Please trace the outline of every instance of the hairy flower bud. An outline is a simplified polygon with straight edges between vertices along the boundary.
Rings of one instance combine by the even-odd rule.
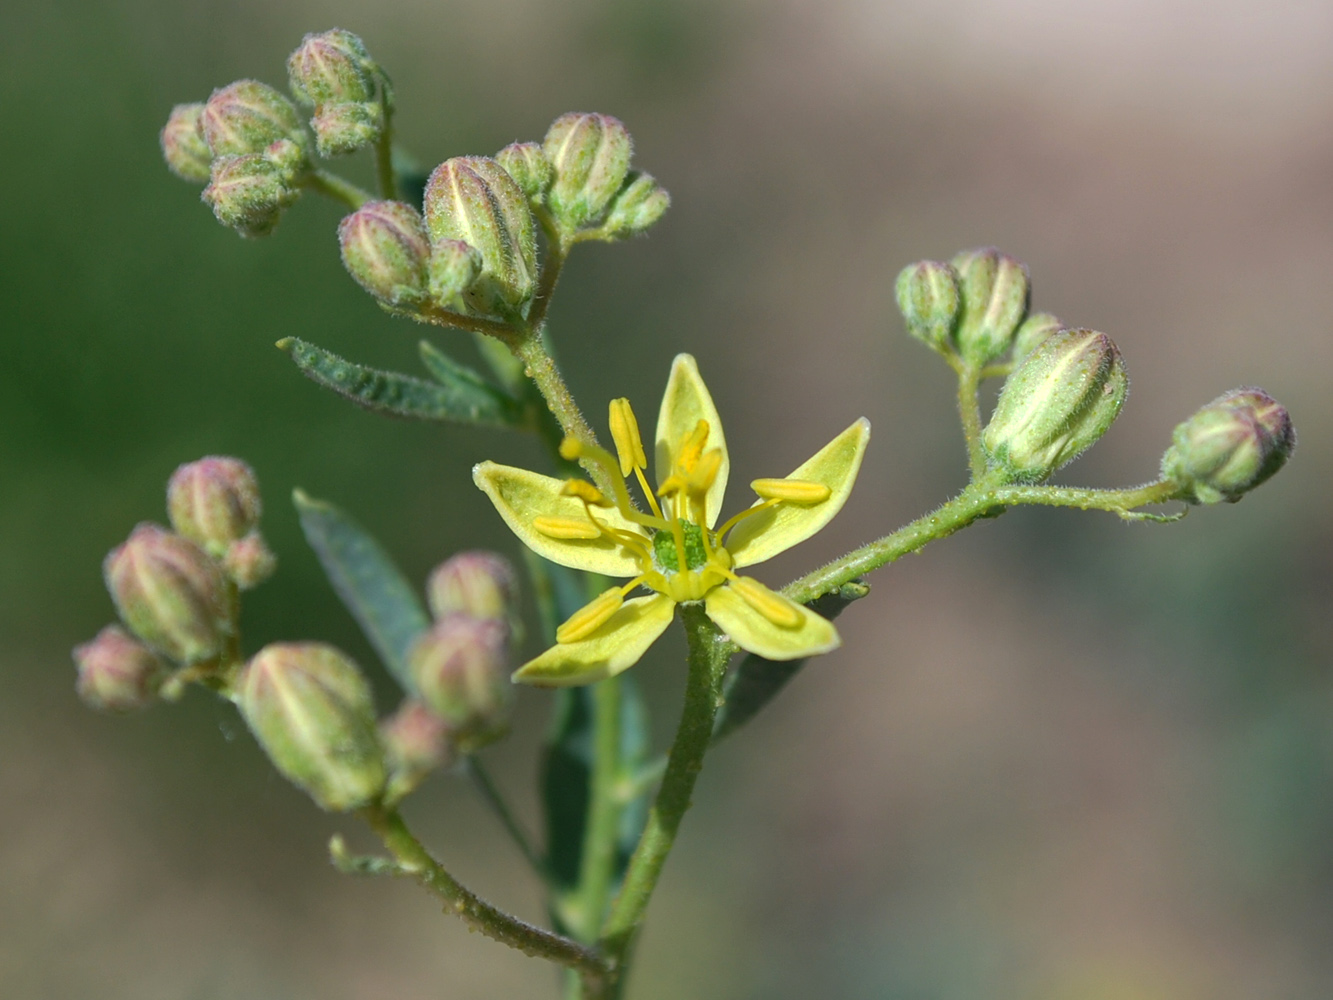
[[[127,541],[107,555],[104,565],[106,583],[123,621],[144,642],[174,661],[185,664],[211,659],[221,651],[223,639],[232,629],[224,578],[218,565],[193,542],[152,523],[144,523],[136,527]]]
[[[899,273],[896,284],[897,303],[909,334],[940,353],[950,354],[960,307],[960,297],[957,274],[950,264],[926,260],[909,265]]]
[[[287,62],[290,90],[304,104],[312,106],[332,101],[355,102],[369,101],[374,96],[375,84],[372,70],[373,64],[362,40],[351,32],[336,28],[325,32],[306,34],[298,48],[292,52]]]
[[[320,105],[311,122],[316,138],[316,146],[320,156],[327,157],[349,154],[373,145],[381,139],[384,125],[383,108],[375,101],[360,102],[330,101]]]
[[[1012,360],[1016,363],[1020,362],[1054,333],[1064,327],[1056,317],[1048,313],[1037,313],[1029,316],[1018,329],[1014,337],[1011,353]]]
[[[1028,275],[1024,265],[992,247],[959,253],[952,262],[959,279],[961,312],[955,336],[960,355],[969,363],[982,366],[998,358],[1008,350],[1027,308],[1029,291]]]
[[[983,434],[983,442],[992,462],[1005,472],[1010,481],[1035,483],[1043,480],[1095,443],[1107,430],[1120,411],[1127,392],[1128,382],[1120,352],[1106,335],[1085,329],[1058,331],[1038,346],[1006,380],[992,417]]]
[[[184,180],[202,183],[209,180],[212,154],[200,131],[200,117],[205,107],[202,103],[176,105],[172,110],[166,124],[160,134],[160,142],[165,162],[173,173]]]
[[[246,237],[257,237],[269,234],[277,224],[283,211],[299,198],[300,189],[292,184],[292,171],[280,160],[286,156],[286,146],[279,146],[280,156],[278,163],[261,153],[218,157],[213,162],[210,182],[202,193],[202,200],[210,204],[218,221]]]
[[[258,482],[252,469],[240,459],[224,456],[210,456],[179,466],[171,476],[167,489],[167,507],[171,524],[177,533],[195,542],[216,558],[222,558],[231,543],[250,533],[258,524],[262,509]]]
[[[495,159],[514,179],[529,200],[535,203],[541,202],[554,177],[554,172],[539,143],[523,142],[509,145],[497,153]]]
[[[393,307],[411,307],[425,300],[427,292],[427,264],[431,250],[422,218],[411,205],[394,201],[378,201],[367,203],[343,219],[338,228],[343,263],[355,280],[375,298]]]
[[[78,671],[76,688],[79,696],[88,706],[99,710],[126,711],[145,707],[152,703],[169,668],[158,656],[119,627],[112,624],[101,630],[93,640],[75,648],[73,655]]]
[[[1172,444],[1162,459],[1162,476],[1181,488],[1186,500],[1202,504],[1236,501],[1276,473],[1293,453],[1296,435],[1287,410],[1257,387],[1228,391],[1199,410],[1174,430]]]
[[[400,800],[416,788],[427,775],[449,763],[450,750],[445,723],[418,700],[404,700],[395,713],[380,722],[379,730],[389,774],[385,800],[391,804]]]
[[[288,139],[303,145],[306,139],[297,110],[289,100],[274,88],[254,80],[241,80],[213,92],[200,116],[200,131],[214,157],[259,153],[278,139]]]
[[[428,179],[425,195],[425,222],[432,243],[454,240],[464,241],[481,255],[482,270],[465,295],[469,305],[481,313],[512,313],[532,296],[537,272],[534,222],[521,188],[511,175],[495,161],[484,157],[455,157],[438,166]]]
[[[502,736],[507,729],[512,687],[508,678],[508,650],[509,628],[505,622],[454,614],[437,623],[417,640],[409,652],[409,666],[422,700],[445,721],[457,745],[467,753]]]
[[[431,248],[428,266],[428,291],[431,300],[446,308],[465,309],[464,295],[478,279],[484,265],[481,254],[474,248],[462,240],[443,240],[435,242]]]
[[[357,666],[337,649],[321,643],[279,643],[266,646],[246,665],[239,682],[238,707],[254,735],[278,770],[327,810],[348,810],[367,804],[383,792],[386,776],[370,689]]]
[[[543,143],[543,149],[554,170],[554,181],[547,196],[547,203],[555,216],[567,228],[576,229],[599,220],[621,187],[627,175],[632,151],[632,140],[624,125],[615,117],[593,113],[571,113],[560,116],[551,124]]]
[[[651,175],[640,172],[631,172],[609,207],[606,219],[601,228],[604,239],[620,239],[642,234],[662,217],[670,205],[670,196]]]
[[[509,561],[496,553],[478,550],[458,553],[432,571],[427,584],[427,598],[432,613],[438,620],[454,614],[463,614],[482,619],[507,620],[513,615],[518,591],[517,574]]]
[[[223,567],[228,577],[242,590],[252,589],[268,579],[276,571],[277,559],[257,531],[231,543],[223,556]]]

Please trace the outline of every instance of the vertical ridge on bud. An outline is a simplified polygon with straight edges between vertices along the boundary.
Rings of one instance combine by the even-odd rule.
[[[210,175],[212,154],[200,131],[200,119],[205,106],[200,103],[174,105],[160,136],[160,143],[164,159],[170,170],[181,179],[194,182],[208,182]]]
[[[1287,410],[1260,388],[1244,388],[1231,390],[1209,403],[1175,428],[1172,444],[1162,458],[1162,475],[1181,489],[1185,500],[1201,504],[1236,501],[1276,473],[1288,460],[1295,448],[1295,432]]]
[[[350,31],[336,28],[324,32],[306,34],[301,43],[289,56],[287,64],[290,90],[304,105],[315,106],[331,101],[366,102],[374,96],[375,84],[371,69],[373,64],[362,39]]]
[[[573,230],[599,220],[622,185],[628,172],[632,151],[632,139],[622,122],[612,116],[594,113],[570,113],[558,117],[549,128],[543,143],[543,150],[554,170],[554,179],[546,199],[552,211],[564,226]]]
[[[101,630],[94,639],[75,648],[73,655],[78,671],[76,689],[80,698],[90,707],[101,710],[126,711],[143,708],[152,703],[169,669],[160,658],[118,626],[110,625]]]
[[[433,771],[449,764],[450,748],[445,723],[418,700],[405,699],[395,713],[380,722],[379,729],[389,775],[385,798],[388,805],[399,801],[413,790]]]
[[[306,140],[296,108],[286,97],[272,87],[254,80],[241,80],[214,91],[200,115],[200,132],[214,157],[258,153],[277,140],[288,139],[303,144]]]
[[[533,142],[512,143],[497,153],[495,159],[514,179],[529,200],[537,204],[541,203],[554,177],[554,171],[540,144]]]
[[[1008,350],[1028,305],[1029,283],[1026,267],[1016,260],[991,247],[959,253],[951,262],[959,278],[961,311],[955,336],[959,351],[964,360],[979,367],[998,358]]]
[[[899,273],[896,283],[896,299],[909,335],[941,353],[950,355],[960,307],[960,297],[957,274],[950,264],[927,260],[910,264]]]
[[[394,307],[408,307],[420,304],[427,296],[427,266],[431,250],[424,223],[416,209],[405,203],[393,201],[378,201],[365,204],[342,220],[338,231],[343,264],[357,283],[378,300]]]
[[[246,237],[253,238],[268,235],[276,226],[284,210],[299,198],[300,190],[294,183],[294,175],[289,156],[293,144],[288,140],[279,140],[268,147],[274,154],[260,153],[218,156],[212,162],[210,182],[201,193],[201,199],[210,204],[218,221]]]
[[[605,221],[600,229],[603,239],[620,239],[643,233],[660,219],[670,206],[670,195],[650,174],[632,170],[627,176],[623,185],[610,204]]]
[[[1054,315],[1047,313],[1036,313],[1028,317],[1020,326],[1015,334],[1011,351],[1011,357],[1014,363],[1020,362],[1054,333],[1064,327]]]
[[[506,621],[513,615],[518,595],[518,576],[512,564],[497,553],[481,550],[459,552],[435,568],[430,575],[427,585],[428,604],[434,617],[441,620],[452,614],[464,614],[476,618]]]
[[[409,652],[409,667],[422,699],[448,726],[455,743],[466,753],[502,737],[507,730],[512,691],[508,676],[509,627],[504,621],[476,618],[463,614],[450,614],[419,637]]]
[[[480,253],[466,242],[459,240],[440,240],[431,245],[428,266],[428,293],[431,300],[447,308],[465,309],[464,295],[477,280],[484,266]]]
[[[227,456],[209,456],[179,466],[169,479],[167,490],[167,509],[172,526],[178,534],[198,544],[215,557],[221,557],[232,543],[256,529],[262,512],[262,503],[257,479],[252,469],[240,459]]]

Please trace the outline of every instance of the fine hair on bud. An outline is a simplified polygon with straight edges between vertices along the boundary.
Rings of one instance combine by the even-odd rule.
[[[1275,474],[1292,455],[1295,445],[1295,430],[1286,408],[1258,387],[1234,389],[1213,400],[1175,428],[1172,444],[1162,458],[1162,476],[1180,488],[1182,500],[1200,504],[1236,501]]]
[[[175,105],[172,110],[165,125],[160,134],[160,143],[164,159],[169,169],[181,179],[202,184],[209,180],[213,156],[201,133],[200,119],[205,106],[200,103]]]
[[[378,102],[329,101],[321,104],[311,121],[311,126],[315,133],[317,150],[320,156],[329,157],[349,154],[373,145],[380,140],[384,126],[383,109]]]
[[[632,139],[622,122],[612,116],[594,113],[570,113],[558,117],[550,126],[543,142],[543,150],[554,171],[554,180],[546,198],[549,208],[564,228],[573,230],[598,222],[627,177],[632,153]]]
[[[263,509],[258,482],[253,470],[242,460],[227,456],[208,456],[179,466],[169,479],[167,490],[167,510],[172,526],[177,533],[197,543],[215,557],[221,557],[233,542],[247,535],[257,527]]]
[[[958,276],[961,310],[955,336],[959,353],[965,362],[980,367],[997,359],[1007,352],[1027,310],[1029,294],[1029,281],[1026,266],[992,247],[958,253],[951,262]]]
[[[385,800],[389,804],[399,801],[413,790],[433,771],[445,767],[450,763],[451,749],[445,722],[419,701],[405,698],[396,712],[379,723],[380,739],[384,749],[388,778]]]
[[[258,153],[277,140],[287,139],[303,144],[306,139],[296,107],[283,95],[272,87],[255,80],[241,80],[214,91],[201,113],[200,131],[214,157]]]
[[[535,204],[541,203],[554,177],[554,171],[540,144],[533,142],[512,143],[498,152],[495,159],[514,179],[529,200]]]
[[[80,699],[91,708],[109,711],[127,711],[144,708],[152,703],[169,671],[168,665],[149,649],[118,626],[106,626],[92,641],[74,648],[73,655],[78,673],[76,688]]]
[[[952,346],[960,308],[960,297],[958,277],[952,265],[942,262],[926,260],[910,264],[899,273],[896,283],[896,299],[909,335],[942,354],[953,354]]]
[[[632,171],[626,177],[624,184],[611,203],[601,230],[601,238],[609,240],[626,238],[644,233],[662,217],[670,206],[670,194],[648,173]]]
[[[445,722],[456,745],[465,752],[470,752],[503,736],[507,732],[513,687],[508,677],[510,632],[507,623],[492,619],[482,619],[462,614],[453,614],[436,623],[416,640],[409,653],[409,667],[423,702]]]
[[[350,31],[336,28],[324,32],[307,34],[288,58],[289,87],[299,101],[309,106],[316,106],[329,102],[367,102],[374,96],[375,84],[370,56],[362,40]]]
[[[482,619],[508,620],[514,615],[518,597],[518,577],[513,565],[501,555],[490,551],[477,550],[458,553],[433,569],[427,584],[428,603],[434,618],[443,619],[452,614],[463,614]]]
[[[344,266],[360,286],[381,302],[396,308],[408,308],[421,304],[427,296],[427,269],[431,248],[421,216],[411,205],[395,201],[376,201],[367,203],[343,219],[339,225],[339,242]]]
[[[284,210],[299,198],[300,189],[292,185],[292,172],[289,167],[261,153],[220,156],[213,161],[211,179],[200,197],[211,206],[218,221],[246,237],[254,238],[268,235],[276,226]]]
[[[1029,316],[1020,326],[1015,334],[1011,351],[1011,360],[1016,363],[1020,362],[1053,334],[1064,327],[1054,315],[1047,313],[1036,313]]]

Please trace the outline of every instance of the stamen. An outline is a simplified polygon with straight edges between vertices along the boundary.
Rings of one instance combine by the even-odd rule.
[[[586,638],[613,616],[625,602],[621,587],[613,587],[603,593],[575,613],[557,629],[556,638],[558,643],[570,643]]]
[[[644,473],[644,469],[636,467],[634,472],[644,495],[651,509],[656,516],[665,520],[661,509],[653,492],[650,488]]]
[[[781,501],[774,499],[756,504],[736,514],[726,522],[716,532],[717,537],[724,540],[727,534],[736,527],[739,522],[752,515],[757,514],[777,505]]]
[[[713,449],[703,454],[695,467],[689,474],[689,491],[693,494],[706,494],[716,480],[722,461],[722,449]]]
[[[611,434],[617,450],[622,477],[627,477],[632,471],[647,468],[647,462],[637,421],[627,398],[612,399],[610,404],[609,421]]]
[[[587,459],[599,466],[606,472],[615,496],[615,506],[627,520],[657,529],[665,529],[665,518],[647,515],[636,509],[632,503],[622,475],[619,471],[619,461],[607,451],[599,446],[586,444],[568,435],[562,442],[560,448],[561,456],[571,461],[577,458]]]
[[[793,479],[757,479],[751,483],[751,487],[757,495],[764,499],[786,501],[800,503],[820,503],[831,497],[831,490],[824,484],[810,481]]]
[[[798,608],[754,579],[746,577],[734,577],[729,585],[749,606],[773,624],[785,628],[795,627],[801,623],[802,615]]]
[[[676,458],[676,467],[674,471],[688,475],[693,470],[699,459],[707,442],[709,431],[709,426],[706,420],[700,419],[691,433],[684,441]]]
[[[533,519],[533,527],[540,533],[552,538],[564,540],[593,540],[600,536],[603,530],[596,521],[582,521],[571,518],[540,516]]]
[[[589,505],[606,508],[612,507],[612,503],[594,485],[582,480],[571,479],[565,482],[560,491],[561,495],[574,497]]]

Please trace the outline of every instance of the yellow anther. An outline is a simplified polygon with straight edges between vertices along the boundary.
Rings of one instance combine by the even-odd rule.
[[[722,453],[720,449],[714,449],[704,453],[689,474],[688,489],[691,494],[705,494],[713,484],[717,477],[722,461]]]
[[[618,455],[622,476],[628,476],[634,469],[646,469],[647,461],[638,424],[629,402],[625,397],[611,400],[609,411],[610,430]]]
[[[819,503],[828,499],[831,494],[829,487],[816,482],[792,479],[757,479],[751,483],[751,487],[758,496],[764,499],[779,500],[800,503]]]
[[[574,497],[592,506],[605,507],[611,507],[612,503],[592,484],[582,480],[570,479],[565,482],[561,489],[561,495]]]
[[[576,642],[589,636],[614,615],[625,602],[621,587],[613,587],[604,592],[588,604],[575,613],[557,629],[556,637],[558,642],[563,643]]]
[[[559,449],[559,453],[561,457],[568,461],[574,461],[581,457],[584,451],[584,446],[576,437],[566,435],[561,442]]]
[[[753,609],[773,624],[780,627],[791,628],[800,624],[802,617],[800,609],[753,578],[738,577],[730,582],[731,589],[736,593]]]
[[[662,497],[669,497],[687,488],[687,481],[678,475],[670,475],[658,488],[658,495]]]
[[[567,540],[589,540],[598,538],[601,533],[597,525],[588,520],[546,516],[540,516],[533,519],[533,527],[542,534],[552,538]]]
[[[706,420],[700,419],[694,429],[682,444],[676,459],[676,467],[678,471],[686,474],[690,473],[698,462],[708,439],[709,431],[709,426]]]

